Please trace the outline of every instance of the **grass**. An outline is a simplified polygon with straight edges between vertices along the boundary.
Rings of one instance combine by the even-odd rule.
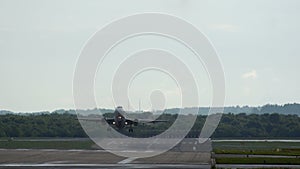
[[[262,155],[272,155],[295,156],[300,156],[300,142],[232,142],[213,142],[213,151],[217,154],[229,154]],[[221,164],[296,164],[300,165],[300,158],[266,158],[256,157],[252,158],[230,157],[221,157],[216,159],[216,163]]]
[[[265,150],[224,150],[216,149],[213,151],[217,154],[234,154],[257,155],[276,155],[293,156],[300,156],[300,149],[283,149]]]
[[[296,165],[300,164],[300,159],[292,158],[217,158],[216,160],[217,164],[287,164],[285,165],[292,164]]]
[[[279,155],[296,156],[300,155],[300,143],[298,142],[214,142],[213,145],[214,152],[217,154],[236,154],[267,155]]]
[[[300,142],[213,142],[213,147],[216,149],[228,149],[247,150],[253,150],[266,149],[285,148],[300,148]]]

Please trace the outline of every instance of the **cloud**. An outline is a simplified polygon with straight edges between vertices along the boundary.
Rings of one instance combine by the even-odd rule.
[[[242,76],[242,78],[247,79],[255,79],[257,76],[256,70],[252,70],[252,71],[244,73]]]
[[[235,25],[229,24],[212,24],[211,26],[210,24],[210,28],[217,30],[220,30],[228,32],[233,32],[237,30],[239,28]]]

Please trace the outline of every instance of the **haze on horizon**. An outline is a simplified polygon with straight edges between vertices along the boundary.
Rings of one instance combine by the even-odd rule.
[[[209,0],[200,1],[196,0],[164,0],[141,1],[135,0],[125,2],[112,0],[96,1],[71,0],[61,1],[36,1],[0,0],[0,75],[1,79],[0,90],[0,110],[9,110],[17,112],[43,111],[61,109],[74,109],[72,90],[73,75],[79,54],[88,39],[98,30],[111,21],[130,15],[143,12],[160,12],[177,16],[191,23],[201,30],[209,39],[217,51],[223,66],[226,82],[226,95],[225,106],[236,105],[260,106],[269,103],[280,104],[300,102],[300,80],[299,76],[300,68],[300,53],[299,49],[300,39],[300,31],[299,12],[300,0],[267,0],[263,1],[255,0],[240,1],[236,0],[223,1]],[[141,109],[147,109],[154,103],[159,108],[163,102],[167,108],[178,107],[178,90],[172,79],[166,77],[158,72],[149,72],[136,78],[130,90],[132,108],[137,109],[140,99],[142,102]],[[104,69],[112,69],[117,66],[122,55],[135,49],[150,47],[161,47],[176,51],[180,58],[190,63],[192,68],[196,69],[197,65],[188,60],[189,54],[177,44],[165,39],[157,39],[157,37],[141,37],[129,41],[111,53],[109,59],[105,61]],[[201,95],[201,106],[209,106],[212,93],[209,80],[203,68],[199,67],[199,73],[195,81],[202,84],[200,91]],[[95,83],[96,99],[100,102],[99,107],[114,108],[108,91],[101,93],[101,85],[107,85],[102,79],[100,70]],[[168,92],[166,102],[159,92],[152,94],[152,102],[149,92],[153,91],[153,87],[157,87]],[[105,77],[110,78],[109,73]],[[127,107],[126,102],[122,106]]]

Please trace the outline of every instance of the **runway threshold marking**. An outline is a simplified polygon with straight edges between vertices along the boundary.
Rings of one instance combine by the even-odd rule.
[[[130,163],[136,159],[138,158],[132,157],[125,159],[117,163],[120,164],[126,164]]]

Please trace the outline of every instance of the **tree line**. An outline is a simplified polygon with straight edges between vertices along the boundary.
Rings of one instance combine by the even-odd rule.
[[[274,113],[270,114],[248,114],[244,113],[236,114],[229,113],[223,115],[219,124],[212,136],[212,138],[296,138],[300,137],[300,117],[296,115],[286,115]],[[87,137],[78,120],[76,115],[67,113],[62,114],[54,113],[49,114],[38,114],[24,115],[8,114],[0,116],[0,137]],[[176,119],[178,115],[170,114],[162,114],[159,118],[168,120],[168,122],[151,125],[141,125],[137,127],[134,127],[134,132],[131,136],[138,137],[146,137],[153,136],[162,132],[166,129],[171,126]],[[186,137],[197,137],[201,130],[207,116],[205,115],[198,115],[194,125]],[[128,130],[122,130],[123,134],[131,134],[126,131]],[[105,116],[112,116],[109,113]]]

